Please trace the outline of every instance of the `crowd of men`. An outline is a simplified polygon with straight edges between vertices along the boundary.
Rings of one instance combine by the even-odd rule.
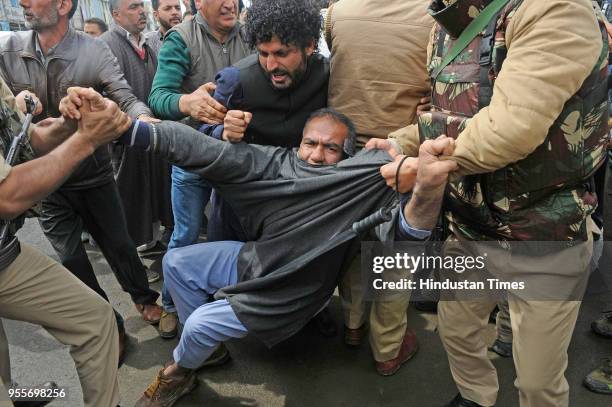
[[[182,15],[180,0],[152,0],[158,31],[143,33],[147,20],[143,0],[110,0],[111,27],[95,17],[85,21],[83,33],[70,26],[77,0],[20,0],[28,29],[0,39],[0,94],[3,126],[0,163],[0,219],[12,220],[10,237],[0,247],[0,317],[38,323],[71,349],[87,406],[119,405],[117,371],[125,355],[127,337],[122,319],[99,284],[85,249],[85,241],[95,242],[145,322],[158,326],[159,336],[168,339],[181,335],[171,357],[139,399],[136,406],[170,406],[197,386],[197,369],[226,363],[231,357],[223,342],[251,334],[269,346],[285,341],[312,321],[323,336],[336,336],[336,323],[327,307],[336,287],[342,300],[345,344],[358,347],[369,338],[377,373],[393,376],[418,350],[417,337],[407,324],[408,292],[391,300],[366,301],[360,262],[360,241],[553,241],[566,243],[562,251],[539,256],[546,269],[536,270],[530,262],[512,264],[515,275],[551,275],[550,267],[564,258],[592,260],[594,230],[603,226],[604,241],[612,236],[608,201],[598,215],[595,210],[610,193],[610,176],[605,177],[609,136],[608,51],[612,30],[605,17],[608,7],[589,0],[331,0],[323,20],[320,0],[254,0],[247,10],[239,0],[198,0],[186,4],[190,16]],[[500,386],[481,334],[496,307],[498,337],[490,350],[514,360],[521,406],[568,406],[570,388],[565,376],[567,353],[580,306],[580,298],[538,301],[510,291],[504,301],[453,298],[436,304],[440,335],[459,394],[446,406],[465,407],[494,406]],[[30,208],[62,264],[49,259],[14,236]],[[585,385],[594,392],[612,394],[612,361],[607,361],[586,377]],[[18,133],[26,113],[34,118],[18,161],[8,161],[11,135]],[[11,384],[8,344],[0,321],[0,391]],[[143,265],[142,257],[164,254],[162,295],[148,286],[161,276]],[[571,288],[582,287],[589,276],[587,264],[579,270],[558,276]],[[592,324],[596,333],[612,338],[612,312]],[[351,226],[383,208],[390,209],[390,216],[375,218],[364,231]],[[331,56],[323,56],[317,47],[322,34]],[[467,244],[455,256],[472,254]],[[601,266],[610,258],[604,249]]]

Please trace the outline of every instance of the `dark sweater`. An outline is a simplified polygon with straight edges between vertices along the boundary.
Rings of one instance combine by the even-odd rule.
[[[216,188],[240,215],[239,219],[248,238],[239,255],[238,266],[239,284],[224,289],[217,293],[218,298],[227,297],[241,322],[264,343],[271,346],[291,336],[304,326],[323,306],[333,293],[349,251],[349,243],[339,246],[307,267],[287,271],[280,270],[292,260],[312,250],[378,209],[393,202],[395,196],[379,173],[380,166],[390,161],[388,154],[380,150],[364,150],[354,157],[342,161],[335,165],[313,166],[299,159],[296,149],[290,149],[241,143],[233,144],[207,137],[188,126],[172,122],[156,124],[151,149],[167,159],[173,164],[198,174]],[[133,139],[139,147],[149,148],[148,135],[144,143],[130,133],[122,141],[130,144]],[[382,240],[391,240],[395,235],[396,216]],[[148,125],[140,123],[139,131],[149,129]]]
[[[295,147],[300,144],[303,129],[309,114],[327,105],[327,93],[329,77],[329,64],[327,58],[315,53],[308,61],[306,72],[297,85],[285,90],[277,90],[270,83],[259,63],[257,55],[251,55],[240,61],[232,67],[225,68],[218,73],[215,79],[217,86],[214,97],[230,110],[237,109],[252,113],[253,117],[244,137],[244,142],[266,145],[289,147]],[[205,125],[200,130],[219,139],[223,131],[223,125]]]

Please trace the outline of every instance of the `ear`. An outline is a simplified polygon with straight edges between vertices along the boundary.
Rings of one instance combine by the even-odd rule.
[[[156,21],[157,19],[158,21],[158,12],[157,10],[153,10],[153,15]]]
[[[315,46],[315,41],[313,40],[311,40],[308,45],[305,49],[305,52],[308,57],[312,56],[313,52],[314,54]]]
[[[60,16],[69,15],[73,5],[73,0],[59,0],[58,3],[58,12]]]

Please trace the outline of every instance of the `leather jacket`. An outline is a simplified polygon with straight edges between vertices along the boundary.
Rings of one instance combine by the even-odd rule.
[[[43,113],[34,118],[36,122],[48,117],[58,117],[60,114],[58,109],[60,101],[66,94],[68,88],[72,86],[91,87],[117,103],[121,109],[134,118],[144,114],[153,115],[147,106],[136,98],[124,77],[115,57],[105,43],[69,28],[63,39],[53,48],[48,53],[44,60],[38,49],[35,31],[15,32],[0,39],[0,74],[15,95],[24,90],[29,90],[37,95],[43,106]],[[86,189],[104,184],[112,180],[112,171],[107,146],[100,146],[92,156],[83,161],[79,167],[61,188],[67,189]]]

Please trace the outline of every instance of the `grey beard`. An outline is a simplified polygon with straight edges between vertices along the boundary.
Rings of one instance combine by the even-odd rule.
[[[35,19],[31,21],[26,20],[25,24],[26,28],[31,29],[38,32],[47,28],[53,27],[58,24],[59,18],[59,14],[57,10],[52,10],[51,15],[44,17]]]

